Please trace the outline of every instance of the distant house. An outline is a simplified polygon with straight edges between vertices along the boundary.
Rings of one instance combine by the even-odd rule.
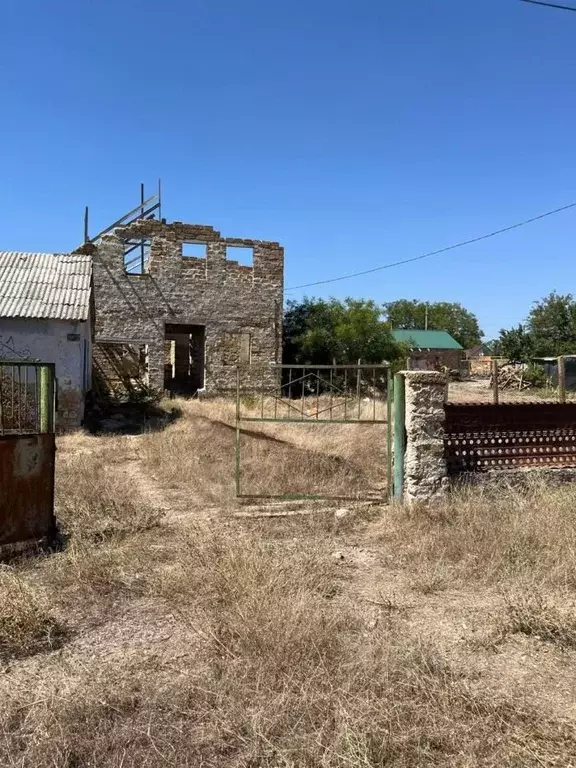
[[[454,370],[460,370],[465,355],[463,347],[446,331],[407,329],[399,329],[392,332],[395,340],[401,343],[408,344],[410,348],[410,370],[440,370],[444,367]]]
[[[79,426],[83,420],[85,394],[91,388],[92,326],[92,264],[90,255],[72,254],[46,254],[15,252],[0,252],[0,360],[37,361],[55,364],[57,383],[57,425],[64,428]]]

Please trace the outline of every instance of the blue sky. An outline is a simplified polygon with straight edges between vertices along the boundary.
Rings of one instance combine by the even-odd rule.
[[[91,0],[5,0],[0,31],[0,79],[2,95],[0,201],[0,250],[60,251],[73,248],[82,238],[83,205],[90,204],[92,231],[109,223],[137,202],[141,180],[151,187],[162,176],[166,218],[212,224],[226,235],[280,240],[286,248],[286,287],[408,258],[504,226],[576,200],[576,15],[511,0],[313,0],[294,2],[266,0]],[[371,298],[383,302],[402,297],[460,301],[477,314],[488,337],[524,318],[532,302],[552,290],[575,291],[575,209],[494,239],[421,262],[346,281],[286,294]]]

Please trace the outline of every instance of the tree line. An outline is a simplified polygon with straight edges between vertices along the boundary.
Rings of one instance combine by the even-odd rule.
[[[403,364],[409,352],[407,345],[397,342],[391,333],[395,329],[423,329],[447,331],[465,350],[481,343],[484,336],[476,316],[457,302],[427,302],[403,299],[383,304],[367,299],[329,299],[305,298],[299,301],[288,301],[284,316],[283,357],[284,363],[321,365],[328,364],[380,363],[386,361],[396,365]],[[519,362],[526,362],[536,357],[576,354],[576,302],[572,294],[560,294],[553,292],[533,305],[525,322],[510,329],[502,329],[498,337],[485,343],[486,352]]]
[[[392,329],[414,329],[447,330],[465,349],[480,341],[483,335],[475,316],[459,304],[446,302],[427,303],[415,300],[399,300],[381,305],[372,300],[347,298],[343,300],[330,299],[305,298],[300,301],[289,301],[286,306],[284,320],[283,359],[285,363],[321,365],[334,363],[343,364],[388,362],[395,364],[403,363],[409,352],[407,345],[396,341],[392,334]]]

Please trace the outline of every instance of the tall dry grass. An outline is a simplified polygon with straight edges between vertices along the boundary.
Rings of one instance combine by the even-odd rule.
[[[97,438],[79,434],[61,438],[57,454],[55,501],[56,515],[62,538],[62,550],[40,563],[42,576],[58,594],[65,611],[79,600],[92,603],[114,597],[118,592],[127,593],[142,590],[140,573],[145,569],[143,551],[156,536],[164,520],[165,512],[146,492],[139,474],[129,471],[136,459],[130,438],[113,436]],[[148,542],[141,546],[140,540]]]
[[[184,404],[182,419],[165,430],[135,438],[80,438],[60,444],[57,501],[70,540],[62,552],[14,565],[9,574],[26,598],[0,603],[0,642],[5,642],[0,688],[0,765],[10,768],[142,768],[200,766],[232,768],[357,768],[574,766],[576,735],[573,712],[556,701],[556,684],[507,681],[507,665],[519,666],[515,642],[533,643],[521,650],[546,666],[557,650],[563,676],[573,674],[575,543],[573,519],[576,490],[533,484],[523,491],[464,489],[443,505],[408,509],[380,508],[380,518],[335,525],[331,511],[318,516],[238,523],[225,514],[233,498],[230,466],[233,456],[231,406],[222,403]],[[246,465],[255,478],[269,471],[270,459],[260,445],[285,453],[286,473],[304,471],[299,451],[348,459],[360,455],[369,467],[376,451],[357,430],[326,442],[310,427],[279,426],[260,438]],[[490,605],[481,618],[494,637],[472,649],[472,634],[457,617],[481,592]],[[190,517],[159,516],[157,502],[165,487],[178,494]],[[208,502],[220,504],[222,517],[203,521],[195,512]],[[56,621],[64,629],[59,650],[51,641]],[[392,597],[406,583],[402,611]],[[450,593],[450,610],[441,617],[443,592]],[[501,662],[497,686],[486,673]],[[442,633],[454,612],[449,644]]]
[[[84,453],[60,458],[58,465],[58,481],[56,485],[56,512],[62,531],[78,540],[96,540],[138,532],[156,527],[162,518],[162,512],[153,506],[142,492],[133,476],[119,470],[118,466],[104,451],[97,454]]]
[[[406,564],[419,564],[420,569],[433,567],[438,574],[444,570],[451,583],[473,582],[490,585],[530,582],[552,588],[571,590],[576,589],[576,529],[572,512],[576,499],[576,489],[571,485],[554,486],[538,479],[537,475],[528,475],[522,487],[513,487],[501,482],[494,486],[482,485],[464,487],[441,504],[425,505],[393,511],[386,515],[379,527],[377,538],[382,544],[396,547]]]
[[[47,597],[19,574],[17,570],[8,566],[0,566],[0,662],[14,657],[22,656],[57,647],[66,633],[65,625],[53,615]]]
[[[214,533],[201,529],[191,532],[176,551],[178,568],[162,576],[158,572],[149,586],[168,607],[187,641],[173,657],[161,657],[153,647],[129,658],[113,657],[103,664],[94,657],[68,661],[61,670],[53,659],[47,662],[46,676],[56,675],[55,685],[43,680],[39,692],[25,676],[0,697],[0,764],[8,766],[63,767],[98,765],[104,768],[124,766],[307,766],[371,766],[569,765],[576,746],[574,726],[541,713],[525,697],[497,695],[475,684],[466,669],[438,652],[431,637],[410,636],[401,620],[383,623],[370,630],[354,602],[333,593],[332,584],[341,578],[326,541],[294,540],[295,528],[288,529],[286,539],[264,540],[261,529],[243,532],[228,527]]]

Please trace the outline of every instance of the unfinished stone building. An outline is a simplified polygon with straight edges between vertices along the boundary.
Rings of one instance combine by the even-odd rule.
[[[87,244],[78,250],[92,252],[95,307],[95,370],[107,379],[114,391],[126,384],[126,378],[143,380],[151,387],[185,395],[203,391],[210,394],[235,390],[237,364],[246,365],[245,382],[261,373],[262,364],[281,362],[283,282],[283,248],[276,242],[226,238],[209,226],[140,219],[102,236],[96,244]],[[234,249],[251,249],[252,266],[243,266],[234,259]],[[137,250],[131,262],[125,254]],[[187,255],[190,247],[195,255]]]

